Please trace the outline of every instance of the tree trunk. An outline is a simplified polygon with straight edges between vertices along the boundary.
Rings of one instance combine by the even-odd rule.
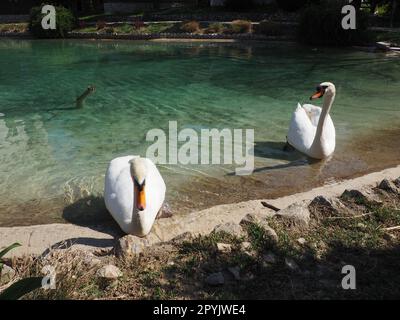
[[[397,8],[398,0],[392,0],[392,5],[391,20],[390,25],[392,29],[394,27],[394,23],[395,21]]]

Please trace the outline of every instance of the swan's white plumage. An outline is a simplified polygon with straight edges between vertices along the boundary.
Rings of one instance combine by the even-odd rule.
[[[305,104],[302,106],[298,103],[296,110],[293,112],[288,134],[288,143],[299,151],[313,158],[314,156],[311,151],[311,147],[313,143],[322,110],[322,108],[309,104]],[[328,113],[325,123],[324,129],[322,132],[321,141],[323,145],[325,154],[330,155],[335,151],[335,128],[332,119]]]
[[[150,159],[144,158],[140,158],[144,166],[147,170],[145,179],[146,207],[143,211],[139,211],[134,205],[135,201],[134,196],[134,185],[132,180],[130,162],[134,158],[139,158],[138,156],[125,156],[113,159],[110,163],[106,173],[105,182],[105,190],[104,195],[106,207],[124,232],[128,234],[143,236],[147,235],[150,231],[157,215],[164,201],[166,188],[164,181],[156,166]]]

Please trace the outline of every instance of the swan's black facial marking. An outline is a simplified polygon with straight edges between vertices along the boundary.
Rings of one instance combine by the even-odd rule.
[[[323,85],[325,86],[318,86],[316,87],[316,91],[319,92],[325,93],[325,92],[328,87],[329,86]]]
[[[145,185],[145,179],[142,184],[139,184],[137,180],[135,179],[137,178],[133,178],[134,182],[138,189],[138,191],[142,191],[144,189]]]
[[[316,93],[311,96],[310,99],[311,100],[315,99],[320,98],[325,94],[325,92],[328,87],[328,86],[323,85],[323,86],[320,85],[316,87]]]

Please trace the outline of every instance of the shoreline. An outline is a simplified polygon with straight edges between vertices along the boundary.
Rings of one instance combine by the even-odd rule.
[[[205,210],[195,211],[183,216],[174,216],[170,218],[156,220],[151,233],[145,238],[134,237],[135,244],[142,250],[146,247],[170,241],[187,233],[197,236],[209,234],[217,225],[229,223],[239,223],[248,213],[273,216],[276,212],[263,206],[261,200],[282,210],[295,203],[309,203],[316,197],[321,195],[330,198],[340,196],[346,189],[355,189],[368,192],[368,188],[375,187],[382,179],[396,179],[400,177],[400,164],[398,166],[367,174],[359,177],[321,186],[304,192],[296,193],[274,199],[261,199],[214,206]],[[12,251],[10,256],[39,255],[54,249],[64,249],[69,248],[91,252],[102,250],[112,250],[118,240],[123,234],[115,224],[107,225],[95,225],[81,226],[73,224],[63,224],[58,223],[17,227],[0,227],[0,249],[18,241],[22,246]]]

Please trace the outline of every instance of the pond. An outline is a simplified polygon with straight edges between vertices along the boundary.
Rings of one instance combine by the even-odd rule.
[[[182,214],[217,204],[272,197],[303,190],[320,184],[354,176],[397,164],[400,154],[400,56],[358,51],[351,49],[313,48],[289,43],[246,43],[152,42],[56,40],[18,40],[2,39],[0,46],[0,226],[23,225],[66,221],[69,216],[93,218],[92,214],[105,209],[101,199],[105,171],[110,160],[120,155],[139,154],[144,156],[151,142],[145,140],[149,129],[159,128],[168,131],[169,121],[176,121],[178,129],[191,128],[197,131],[207,128],[255,129],[255,172],[249,176],[235,176],[232,165],[159,165],[167,185],[167,200],[175,213]],[[306,102],[318,83],[329,80],[336,84],[337,94],[332,114],[337,133],[337,148],[332,160],[313,162],[297,152],[283,152],[283,148],[291,115],[298,102]],[[75,100],[90,85],[95,85],[96,91],[86,99],[84,108],[76,109]]]

